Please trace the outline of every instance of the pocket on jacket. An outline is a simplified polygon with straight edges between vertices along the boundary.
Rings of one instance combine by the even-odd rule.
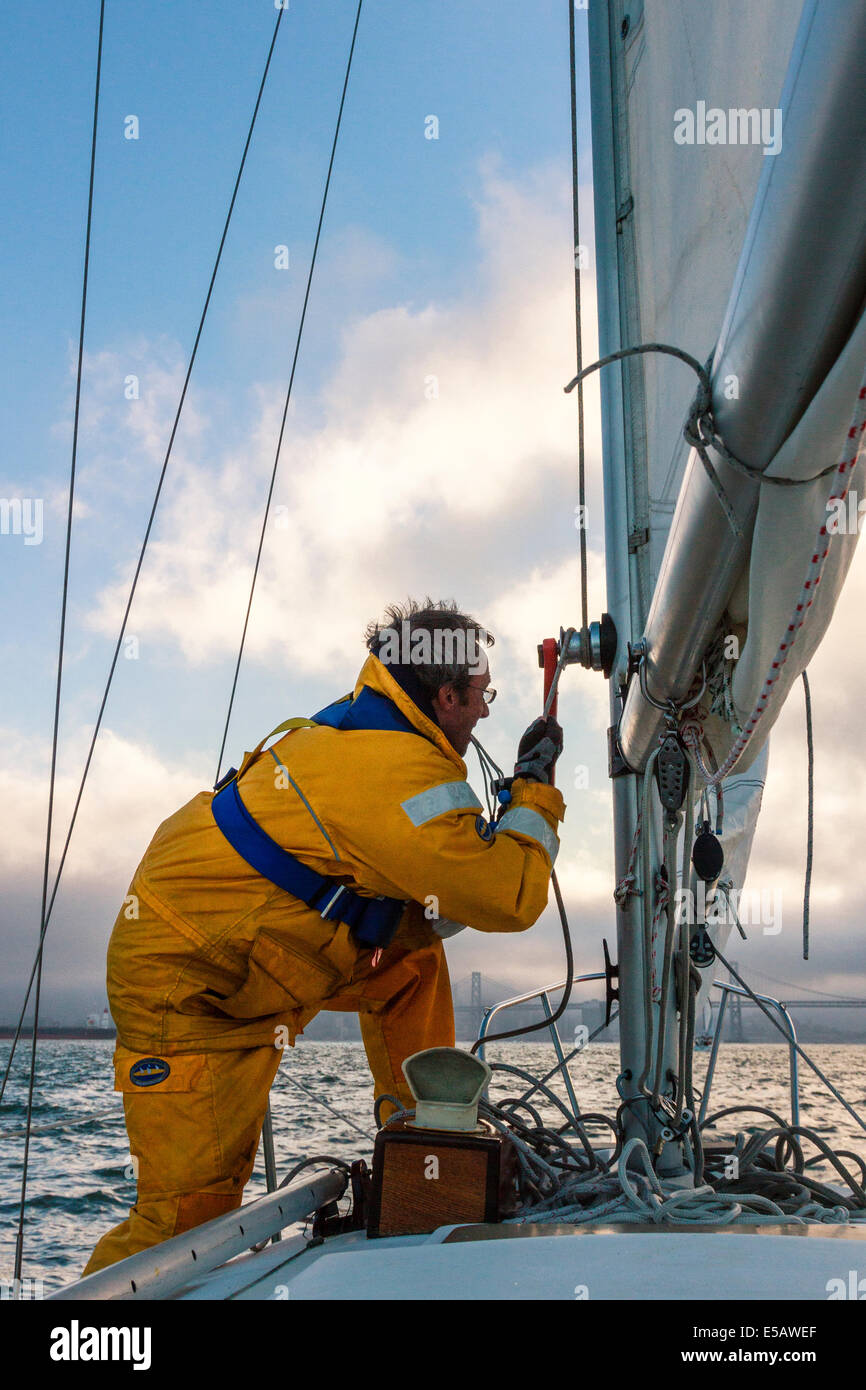
[[[248,961],[248,975],[243,985],[234,994],[213,1003],[219,1011],[236,1018],[256,1018],[316,1005],[338,990],[344,983],[342,975],[329,963],[313,952],[306,951],[300,943],[290,943],[266,931],[261,931],[253,942]]]

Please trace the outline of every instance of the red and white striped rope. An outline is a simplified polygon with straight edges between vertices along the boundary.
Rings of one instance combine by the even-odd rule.
[[[651,959],[652,963],[651,980],[651,995],[653,1002],[659,1002],[661,997],[661,987],[657,980],[656,957],[656,949],[662,913],[667,911],[670,899],[669,886],[657,871],[654,886],[656,895],[655,908],[652,920],[651,945]]]
[[[624,906],[628,896],[634,894],[636,877],[634,869],[637,852],[640,840],[642,817],[642,811],[638,811],[635,831],[631,848],[626,872],[622,879],[617,882],[613,896],[619,906]]]

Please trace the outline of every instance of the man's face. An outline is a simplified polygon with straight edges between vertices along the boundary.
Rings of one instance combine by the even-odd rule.
[[[485,659],[483,671],[470,676],[469,689],[458,692],[452,684],[441,686],[432,700],[437,721],[451,744],[462,757],[467,752],[472,732],[477,722],[489,715],[489,709],[482,692],[490,685],[490,671]]]

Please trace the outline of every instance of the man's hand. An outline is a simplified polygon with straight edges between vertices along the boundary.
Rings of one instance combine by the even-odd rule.
[[[563,748],[563,730],[553,715],[546,718],[540,717],[532,723],[521,738],[513,776],[549,784],[552,771]]]

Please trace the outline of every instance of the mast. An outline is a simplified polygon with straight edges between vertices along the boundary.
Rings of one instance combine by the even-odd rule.
[[[780,102],[784,132],[778,150],[765,150],[738,267],[724,313],[728,280],[691,281],[682,312],[662,316],[668,333],[657,335],[658,300],[642,333],[635,248],[635,202],[642,213],[638,239],[659,228],[674,239],[675,220],[652,218],[654,189],[647,165],[635,170],[636,198],[630,181],[629,147],[641,149],[636,69],[643,56],[643,111],[658,89],[652,43],[667,31],[647,33],[642,0],[594,0],[589,12],[600,356],[661,336],[686,349],[679,332],[688,321],[693,338],[722,324],[713,362],[713,409],[718,428],[734,456],[764,470],[821,395],[820,429],[813,420],[806,453],[820,455],[823,440],[847,423],[861,373],[866,321],[866,185],[861,176],[866,145],[866,91],[859,74],[859,56],[866,44],[863,0],[807,0],[798,12],[776,17],[782,56],[790,53]],[[650,607],[645,576],[648,459],[659,473],[658,431],[648,445],[642,357],[607,367],[601,375],[608,608],[617,626],[618,649],[611,688],[611,724],[620,731],[618,751],[626,765],[613,770],[616,879],[619,885],[633,867],[633,891],[617,907],[623,1096],[635,1096],[648,1038],[658,1024],[648,979],[649,904],[658,862],[660,816],[657,812],[642,834],[649,836],[649,883],[641,882],[641,858],[631,864],[641,778],[665,721],[655,702],[683,701],[749,556],[761,495],[773,494],[712,456],[737,525],[736,535],[695,453],[689,458]],[[774,26],[759,24],[747,51],[741,32],[728,35],[727,64],[749,57],[748,71],[730,90],[756,92],[774,105],[784,69],[758,65]],[[761,631],[762,575],[769,577],[773,558],[757,548],[758,591],[749,607],[749,630]],[[642,638],[649,699],[630,675],[625,642]],[[667,1082],[676,1067],[671,1005],[661,1046],[662,1074]],[[815,525],[792,520],[789,548],[812,547]],[[639,1103],[626,1113],[642,1124],[653,1148],[658,1122]],[[670,273],[662,279],[664,306],[681,301]],[[653,507],[664,502],[664,477],[654,477]],[[812,618],[813,648],[829,618]],[[705,182],[711,198],[728,196],[719,183]],[[676,183],[663,183],[660,197],[676,197]],[[680,257],[692,253],[684,237],[673,248]],[[660,1166],[677,1166],[672,1144]],[[674,999],[672,980],[655,982]],[[835,459],[818,457],[809,474]],[[700,68],[700,82],[710,84],[709,68]],[[740,389],[730,394],[721,387],[734,380]]]
[[[635,252],[632,224],[622,80],[623,0],[596,0],[588,7],[599,347],[601,357],[639,340]],[[602,371],[601,383],[607,608],[616,626],[618,646],[610,683],[610,725],[616,729],[622,712],[622,693],[628,679],[628,642],[643,632],[646,618],[648,557],[646,458],[641,361],[635,358]],[[648,1033],[652,1033],[651,983],[646,977],[641,898],[634,892],[622,898],[616,910],[621,1075],[619,1085],[624,1100],[640,1095],[636,1082],[644,1066]],[[616,882],[620,884],[629,872],[638,814],[639,777],[628,767],[612,778]],[[625,1111],[625,1128],[655,1143],[660,1126],[643,1104]],[[664,1044],[664,1071],[675,1065],[675,1016],[670,1010]],[[634,862],[635,888],[642,892],[639,855]],[[670,1154],[669,1161],[679,1168],[678,1155]]]

